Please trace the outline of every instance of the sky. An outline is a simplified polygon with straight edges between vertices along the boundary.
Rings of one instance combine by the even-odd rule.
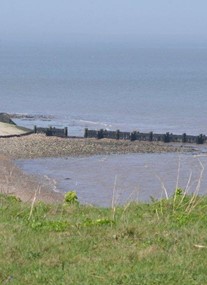
[[[0,42],[12,41],[69,41],[72,37],[93,38],[123,38],[127,37],[136,38],[149,37],[147,38],[165,37],[196,38],[207,39],[207,0],[17,0],[0,0]]]

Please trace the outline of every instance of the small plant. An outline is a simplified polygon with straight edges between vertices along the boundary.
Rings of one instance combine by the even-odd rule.
[[[67,204],[76,204],[80,203],[78,201],[77,193],[74,191],[70,191],[66,193],[64,197],[64,202]]]
[[[21,199],[20,198],[13,195],[8,195],[7,198],[8,201],[13,202],[21,202]]]
[[[175,191],[174,195],[177,196],[182,196],[184,191],[180,188],[177,188]]]

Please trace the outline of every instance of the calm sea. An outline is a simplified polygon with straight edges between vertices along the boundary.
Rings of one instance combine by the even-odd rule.
[[[25,118],[15,120],[18,124],[29,127],[34,125],[63,127],[67,126],[71,135],[83,135],[85,126],[93,129],[102,128],[111,130],[168,132],[194,134],[207,133],[207,46],[173,45],[150,45],[128,44],[119,44],[50,46],[41,46],[21,47],[0,45],[0,112],[29,115],[31,119]],[[176,188],[179,156],[175,154],[138,154],[136,155],[108,156],[85,158],[73,158],[63,159],[23,161],[16,162],[26,171],[42,177],[46,183],[50,183],[59,190],[63,191],[76,190],[81,202],[109,206],[114,192],[118,197],[118,202],[125,203],[130,196],[134,199],[148,200],[151,195],[158,198],[164,195],[164,186],[170,194]],[[201,166],[198,160],[191,154],[182,156],[181,161],[183,165],[180,170],[178,185],[191,191],[195,191],[201,174]],[[199,191],[206,193],[207,174],[204,173]],[[202,163],[207,164],[205,155]]]
[[[207,48],[191,46],[151,46],[119,44],[103,45],[93,45],[61,46],[57,47],[47,46],[40,46],[23,47],[0,45],[0,84],[1,112],[5,112],[35,115],[35,118],[16,120],[20,124],[31,128],[35,124],[43,126],[68,126],[70,135],[82,135],[85,127],[127,130],[131,131],[135,130],[161,132],[169,131],[174,133],[207,134],[207,118],[206,114],[207,106]]]

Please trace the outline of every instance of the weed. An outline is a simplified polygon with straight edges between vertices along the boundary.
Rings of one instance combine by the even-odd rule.
[[[64,202],[67,204],[76,204],[80,203],[78,201],[78,197],[76,192],[74,191],[70,191],[66,193],[64,197]]]

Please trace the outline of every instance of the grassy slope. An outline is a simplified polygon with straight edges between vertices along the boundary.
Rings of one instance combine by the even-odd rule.
[[[180,193],[173,198],[149,204],[132,204],[127,207],[123,207],[112,210],[78,205],[70,205],[48,206],[44,204],[37,204],[30,213],[31,207],[11,197],[0,196],[0,284],[16,284],[20,285],[29,284],[82,284],[86,285],[105,284],[148,284],[184,284],[188,285],[195,284],[207,284],[207,272],[206,268],[207,252],[207,198],[197,198],[190,202],[192,197],[183,197]]]

